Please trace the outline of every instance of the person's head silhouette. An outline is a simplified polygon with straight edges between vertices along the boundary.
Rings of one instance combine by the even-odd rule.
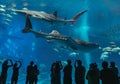
[[[8,60],[5,60],[3,64],[4,65],[8,65]]]
[[[115,62],[110,62],[110,67],[115,67]]]
[[[32,61],[31,60],[30,65],[33,65],[35,63]]]
[[[67,60],[68,65],[71,65],[71,60]]]
[[[77,60],[78,66],[81,66],[82,64],[81,60]]]
[[[36,64],[34,67],[36,70],[38,68]]]
[[[103,60],[102,66],[104,69],[108,68],[108,62],[104,61]]]
[[[17,63],[16,64],[15,62],[14,67],[17,67]]]

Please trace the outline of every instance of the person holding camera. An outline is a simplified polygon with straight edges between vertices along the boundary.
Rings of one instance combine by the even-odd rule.
[[[8,68],[9,68],[13,66],[13,63],[11,59],[8,59],[4,61],[2,65],[2,69],[1,76],[0,84],[6,84],[7,74]],[[10,61],[10,65],[9,63]]]
[[[16,61],[14,65],[13,66],[13,71],[12,75],[11,84],[17,84],[19,73],[19,69],[20,69],[22,65],[21,61]]]

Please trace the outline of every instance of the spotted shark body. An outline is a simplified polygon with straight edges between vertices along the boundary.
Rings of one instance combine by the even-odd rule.
[[[43,11],[39,11],[27,10],[18,10],[14,9],[15,12],[22,13],[35,17],[41,19],[51,22],[68,22],[75,23],[78,18],[86,12],[88,11],[86,10],[85,10],[81,12],[80,12],[73,17],[72,19],[68,20],[57,17],[57,12],[52,14],[49,14]]]
[[[47,42],[52,43],[56,43],[60,44],[62,48],[75,50],[76,51],[86,52],[90,52],[94,50],[99,48],[99,45],[97,43],[87,42],[80,40],[75,38],[62,35],[58,32],[59,31],[54,30],[50,33],[46,33],[41,31],[39,32],[35,31],[32,29],[32,25],[28,14],[26,17],[26,23],[25,28],[21,31],[24,33],[30,33],[34,34],[37,38],[44,38]]]

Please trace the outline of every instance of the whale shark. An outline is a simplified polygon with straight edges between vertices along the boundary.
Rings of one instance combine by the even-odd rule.
[[[56,10],[53,14],[49,14],[43,11],[37,11],[29,10],[25,9],[27,10],[23,9],[25,10],[20,10],[14,9],[13,11],[17,12],[22,13],[33,16],[34,17],[45,20],[51,22],[70,22],[74,24],[80,16],[84,14],[84,13],[88,11],[86,10],[85,10],[81,12],[80,12],[73,17],[73,18],[68,20],[61,18],[57,17],[57,12]]]
[[[27,15],[26,17],[26,21],[25,28],[21,31],[24,33],[31,33],[35,35],[35,37],[39,38],[43,38],[49,43],[58,43],[59,44],[61,48],[67,49],[71,49],[75,51],[88,52],[90,52],[94,50],[99,48],[99,44],[90,42],[86,42],[82,40],[81,40],[71,37],[60,34],[57,30],[52,30],[52,32],[48,33],[46,33],[42,31],[34,31],[32,27],[32,24],[30,20],[29,15]]]

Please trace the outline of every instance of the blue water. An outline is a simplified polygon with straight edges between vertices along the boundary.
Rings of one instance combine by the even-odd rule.
[[[57,60],[66,61],[67,59],[71,59],[74,64],[75,59],[81,59],[83,63],[83,64],[88,70],[90,62],[95,62],[99,65],[99,69],[102,69],[101,66],[103,59],[99,59],[104,51],[102,51],[102,49],[111,45],[110,42],[115,42],[116,46],[120,48],[120,42],[119,44],[120,36],[120,5],[119,6],[120,2],[119,0],[96,0],[98,1],[92,0],[41,0],[0,0],[0,60],[3,62],[5,59],[10,58],[14,61],[17,60],[21,60],[23,65],[20,71],[19,84],[23,84],[25,80],[26,72],[26,68],[30,61],[32,60],[39,66],[40,72],[39,79],[39,83],[37,84],[50,84],[50,68],[51,64]],[[84,10],[88,10],[88,12],[81,16],[74,25],[69,23],[65,26],[64,23],[55,22],[52,26],[51,23],[43,20],[31,17],[30,16],[31,20],[34,30],[38,31],[41,30],[45,32],[49,33],[53,30],[55,30],[59,31],[62,35],[71,36],[85,41],[97,43],[99,44],[101,48],[94,51],[90,53],[85,53],[79,52],[81,53],[77,56],[72,56],[69,54],[73,52],[61,50],[60,52],[56,51],[52,44],[47,43],[46,41],[40,38],[36,38],[32,33],[25,34],[20,31],[24,28],[25,22],[25,16],[24,14],[20,14],[12,11],[12,9],[24,9],[26,8],[30,10],[40,11],[44,11],[48,13],[52,13],[57,10],[58,12],[58,16],[62,18],[67,18],[67,19],[71,18],[77,13]],[[119,50],[109,54],[104,60],[109,61],[107,62],[114,61],[115,61],[118,68],[120,69],[119,61],[120,59]],[[11,74],[10,73],[6,82],[10,82]],[[74,68],[73,70],[73,84],[74,84]],[[10,68],[8,72],[12,72]]]

